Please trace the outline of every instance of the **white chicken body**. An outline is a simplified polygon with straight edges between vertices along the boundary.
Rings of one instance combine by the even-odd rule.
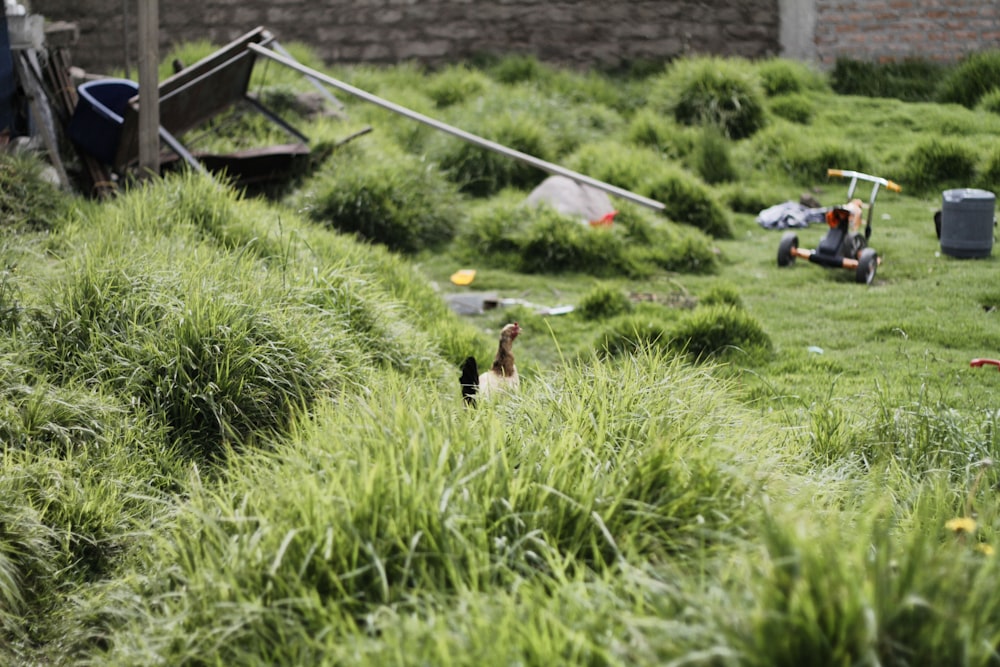
[[[487,399],[496,394],[508,391],[516,391],[519,387],[519,377],[517,373],[516,367],[513,367],[510,375],[505,375],[501,373],[497,373],[492,370],[482,373],[479,377],[479,388],[478,393],[483,399]]]
[[[513,340],[520,334],[519,324],[515,322],[505,326],[501,330],[497,354],[489,370],[481,374],[476,374],[474,357],[469,357],[463,366],[463,373],[460,381],[462,385],[463,397],[468,405],[474,405],[477,398],[488,399],[501,393],[516,391],[519,387],[519,379],[512,351]]]

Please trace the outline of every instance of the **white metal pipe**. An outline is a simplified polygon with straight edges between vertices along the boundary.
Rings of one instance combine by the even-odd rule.
[[[663,203],[584,175],[569,169],[502,145],[434,119],[384,99],[326,75],[255,43],[248,43],[248,48],[277,62],[335,88],[396,113],[425,124],[473,144],[528,164],[548,173],[560,175],[630,201],[661,212],[666,208]]]

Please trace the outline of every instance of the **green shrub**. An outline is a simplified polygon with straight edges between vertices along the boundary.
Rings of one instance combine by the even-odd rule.
[[[687,273],[710,273],[716,269],[717,261],[710,239],[697,230],[680,227],[659,218],[651,211],[623,201],[613,228],[592,228],[547,207],[524,207],[523,195],[511,193],[477,210],[456,238],[455,250],[461,258],[481,265],[533,273],[553,273],[577,271],[597,276],[647,277],[659,269]]]
[[[839,95],[857,95],[871,97],[894,98],[911,102],[930,101],[934,100],[938,83],[947,70],[947,66],[922,59],[908,59],[898,62],[876,63],[843,58],[838,58],[830,75],[831,88]]]
[[[57,555],[58,534],[49,526],[45,525],[37,511],[25,502],[23,485],[19,479],[23,475],[5,475],[0,478],[0,523],[3,538],[0,542],[0,629],[6,638],[0,656],[13,644],[21,644],[31,640],[31,620],[40,607],[47,602],[45,596],[52,593],[57,577],[63,575]]]
[[[679,126],[670,118],[649,108],[641,108],[631,118],[626,129],[626,137],[628,142],[640,147],[654,149],[670,157],[679,158],[690,153],[693,147],[693,142],[685,142],[680,138],[688,136],[683,130],[688,130]]]
[[[488,197],[507,187],[530,189],[544,179],[545,173],[526,163],[473,144],[447,136],[436,141],[430,149],[431,157],[451,181],[457,184],[462,192],[478,197]],[[538,120],[518,114],[496,113],[478,116],[477,127],[464,126],[467,131],[510,148],[543,160],[553,160],[554,150],[545,128]]]
[[[699,57],[675,61],[657,83],[659,104],[670,112],[678,122],[688,125],[709,124],[717,126],[728,138],[739,139],[751,136],[766,124],[760,82],[753,69],[747,62],[735,58]]]
[[[532,223],[526,230],[519,250],[521,271],[528,273],[582,272],[600,276],[620,275],[637,276],[645,273],[639,265],[632,260],[623,235],[613,228],[591,227],[582,224],[576,219],[542,207],[533,218]]]
[[[974,151],[965,144],[957,140],[946,138],[932,137],[921,141],[909,151],[905,159],[904,170],[905,183],[915,192],[925,192],[950,186],[967,187],[974,177],[977,161]]]
[[[679,169],[666,169],[648,179],[642,186],[643,194],[661,202],[665,205],[664,215],[675,221],[695,227],[716,238],[732,238],[733,232],[728,214],[709,189],[703,184]]]
[[[580,316],[587,320],[607,319],[628,313],[632,310],[632,303],[624,292],[619,288],[606,284],[599,284],[586,293],[581,299],[577,306],[576,311]]]
[[[458,191],[439,172],[415,156],[393,151],[377,156],[364,151],[342,152],[331,170],[313,181],[304,207],[313,220],[344,232],[353,233],[369,241],[382,244],[392,250],[403,253],[411,253],[440,247],[451,240],[463,217]]]
[[[612,141],[602,141],[585,144],[566,159],[567,166],[581,173],[624,189],[636,192],[649,177],[668,168],[669,163],[655,151],[647,148],[637,148]]]
[[[758,321],[744,309],[732,306],[728,305],[712,305],[696,309],[685,315],[671,333],[671,347],[675,352],[684,353],[697,360],[705,360],[711,358],[729,358],[737,354],[747,355],[751,359],[755,359],[771,350],[771,340]]]
[[[813,102],[807,97],[800,94],[787,94],[772,98],[769,103],[769,108],[773,114],[791,122],[803,125],[809,124],[812,119],[814,113]]]
[[[525,82],[539,81],[551,73],[534,55],[506,55],[497,62],[487,67],[485,72],[500,83],[510,85]]]
[[[749,151],[754,167],[766,172],[775,172],[792,178],[796,182],[807,186],[828,180],[827,170],[831,168],[851,169],[865,172],[871,166],[868,153],[850,141],[836,140],[819,137],[804,136],[787,126],[781,127],[776,126],[753,137]]]
[[[736,287],[730,284],[724,283],[713,285],[700,299],[700,304],[706,306],[731,306],[737,308],[743,308],[743,301]]]
[[[9,269],[2,269],[0,273],[0,330],[9,334],[14,332],[17,328],[21,318],[22,308],[19,302],[20,290],[18,285]]]
[[[71,199],[56,186],[41,176],[45,165],[38,157],[30,153],[17,154],[0,151],[0,235],[28,231],[46,231],[55,227],[60,218],[68,212]]]
[[[718,257],[711,237],[700,230],[688,226],[675,224],[654,215],[647,209],[640,209],[635,206],[621,206],[615,225],[626,232],[633,258],[642,264],[648,264],[664,270],[690,274],[711,274],[718,268]]]
[[[764,209],[787,200],[795,198],[789,196],[786,188],[762,184],[746,186],[742,183],[738,182],[721,186],[718,190],[718,195],[720,202],[736,213],[740,213],[756,215]]]
[[[723,135],[714,127],[705,127],[692,156],[692,160],[698,174],[706,183],[715,184],[736,180],[737,174],[735,166],[730,155],[730,145]]]
[[[649,351],[660,354],[670,354],[673,350],[670,341],[670,324],[665,317],[659,317],[645,313],[619,316],[608,323],[607,328],[600,334],[596,344],[597,353],[603,357],[615,357],[638,354]]]
[[[485,265],[528,273],[557,273],[577,271],[600,276],[625,275],[647,275],[652,269],[633,260],[625,235],[617,229],[592,228],[582,224],[574,217],[566,216],[547,206],[527,207],[511,198],[477,212],[457,239],[457,250],[462,257]]]
[[[830,168],[850,169],[864,172],[870,168],[870,159],[863,149],[850,142],[821,139],[817,141],[810,141],[799,143],[799,149],[789,154],[789,175],[805,184],[810,184],[825,181],[829,178],[827,173]]]
[[[1000,192],[1000,148],[996,148],[990,154],[982,170],[977,179],[977,184],[984,189],[995,192]]]
[[[827,86],[822,74],[811,69],[807,64],[782,58],[772,58],[763,61],[757,65],[757,72],[760,79],[762,88],[767,96],[771,97],[802,92],[806,90],[825,90]]]
[[[992,88],[982,96],[977,104],[977,109],[991,113],[1000,115],[1000,86]]]
[[[1000,50],[990,50],[970,54],[954,67],[941,82],[937,95],[937,101],[945,103],[957,103],[969,108],[974,108],[981,98],[992,90],[1000,79]]]
[[[502,193],[491,199],[489,205],[478,207],[473,210],[467,223],[460,228],[455,238],[455,250],[464,259],[495,267],[517,266],[519,253],[526,229],[529,225],[532,211],[525,208],[523,204],[524,194],[519,192],[511,191]]]
[[[447,67],[429,77],[425,90],[426,94],[433,100],[438,108],[445,108],[463,102],[468,99],[483,92],[488,86],[490,82],[485,74],[462,65],[456,65]]]

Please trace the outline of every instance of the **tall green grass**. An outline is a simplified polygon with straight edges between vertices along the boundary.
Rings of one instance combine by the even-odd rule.
[[[379,221],[405,230],[418,198],[400,165],[442,182],[429,129],[353,104],[350,122],[372,122],[376,130],[276,201],[257,200],[191,173],[128,187],[112,202],[90,203],[33,182],[36,163],[5,173],[30,190],[41,213],[15,213],[0,246],[0,434],[4,457],[0,477],[0,662],[7,664],[607,664],[996,664],[997,439],[994,370],[968,367],[997,343],[991,260],[961,261],[939,254],[931,220],[942,185],[989,182],[999,120],[991,110],[830,94],[810,71],[776,60],[719,67],[759,96],[766,121],[751,134],[715,145],[738,165],[735,180],[712,186],[690,172],[705,160],[701,129],[669,116],[667,70],[622,81],[561,71],[528,59],[511,59],[434,76],[415,66],[342,68],[353,83],[463,124],[506,102],[551,142],[552,155],[617,184],[669,200],[666,218],[621,201],[613,231],[538,224],[518,209],[528,185],[455,203],[454,241],[401,255],[310,218],[311,192],[350,193],[343,166],[394,174]],[[902,183],[904,192],[880,195],[872,243],[884,260],[872,287],[812,265],[775,267],[775,237],[754,222],[755,209],[807,192],[836,204],[847,184],[825,178],[827,168],[867,169]],[[496,326],[513,318],[525,326],[515,348],[522,386],[509,400],[464,408],[457,383],[460,360],[493,354]],[[459,319],[441,298],[456,267],[478,268],[472,290],[494,291],[519,303]],[[578,312],[554,317],[533,304],[573,304]],[[812,245],[824,230],[805,228],[801,242]],[[567,259],[568,270],[550,270],[544,258]],[[283,77],[271,83],[289,93],[300,83]],[[319,134],[337,137],[340,128],[327,118]],[[702,67],[693,91],[716,75]]]

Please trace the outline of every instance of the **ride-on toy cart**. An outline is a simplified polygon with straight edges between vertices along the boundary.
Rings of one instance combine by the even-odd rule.
[[[876,251],[867,245],[870,237],[875,200],[881,186],[896,192],[902,191],[898,184],[883,178],[850,170],[828,169],[828,176],[841,176],[851,179],[847,195],[848,203],[826,209],[825,216],[829,230],[823,237],[815,250],[800,248],[797,233],[787,231],[780,241],[777,257],[778,267],[792,265],[797,257],[830,268],[841,268],[855,271],[856,283],[872,284],[880,259]],[[863,233],[861,229],[863,204],[861,199],[854,197],[858,182],[864,180],[872,184],[867,217]]]

